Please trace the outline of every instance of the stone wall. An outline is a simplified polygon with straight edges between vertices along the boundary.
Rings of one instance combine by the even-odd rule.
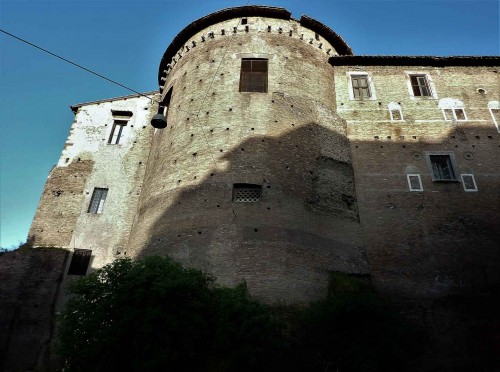
[[[498,292],[500,285],[500,256],[497,251],[500,238],[500,176],[498,162],[500,155],[500,137],[488,109],[488,102],[500,100],[498,67],[335,66],[337,101],[340,115],[347,120],[356,182],[356,191],[373,283],[381,293],[395,301],[408,318],[423,326],[429,334],[427,355],[423,360],[427,370],[489,370],[498,363],[500,326]],[[428,153],[445,153],[454,155],[455,182],[433,182]],[[349,72],[370,74],[377,99],[357,100],[349,99]],[[406,78],[408,72],[429,74],[436,95],[432,97],[411,97]],[[463,102],[468,121],[445,120],[439,105],[441,98],[455,98]],[[404,121],[392,121],[387,108],[391,101],[401,104]],[[473,174],[478,188],[475,192],[465,192],[460,174]],[[420,174],[423,191],[410,191],[406,174]]]
[[[58,163],[51,172],[44,189],[30,232],[35,246],[58,246],[70,248],[92,249],[92,268],[98,268],[118,257],[126,255],[129,234],[141,190],[145,166],[148,158],[151,138],[153,130],[149,124],[149,120],[157,106],[152,105],[153,93],[146,96],[132,96],[72,106],[76,113],[69,136]],[[89,205],[95,188],[107,188],[108,192],[102,213],[89,213]],[[109,143],[114,120],[122,119],[123,111],[131,114],[123,130],[118,144]]]
[[[66,250],[51,248],[41,248],[31,249],[27,248],[5,253],[0,256],[0,371],[12,371],[49,370],[50,344],[54,328],[54,309],[59,292],[68,253]]]
[[[134,250],[134,257],[155,254],[168,254],[188,265],[212,272],[222,284],[234,285],[244,278],[253,294],[268,301],[305,302],[325,295],[329,272],[336,271],[360,274],[368,273],[358,216],[353,173],[345,123],[336,113],[333,69],[328,63],[328,55],[322,36],[304,28],[297,21],[248,16],[248,32],[243,25],[232,30],[241,21],[237,18],[212,25],[187,39],[186,46],[196,39],[196,46],[185,52],[171,69],[165,84],[164,94],[172,88],[168,117],[169,126],[154,135],[139,206],[129,245]],[[241,58],[264,58],[268,60],[268,91],[264,93],[239,92]],[[235,182],[262,185],[262,201],[257,203],[234,203],[231,199]]]

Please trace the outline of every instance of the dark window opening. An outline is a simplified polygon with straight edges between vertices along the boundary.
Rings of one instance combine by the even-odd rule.
[[[401,111],[397,109],[393,109],[392,111],[391,109],[392,119],[394,121],[400,121],[402,120]]]
[[[429,155],[430,162],[432,167],[433,181],[452,181],[456,180],[455,174],[453,168],[452,161],[450,155]]]
[[[123,131],[126,125],[127,125],[127,121],[125,120],[114,120],[112,129],[108,140],[108,144],[119,144],[123,137]]]
[[[416,174],[409,174],[407,175],[410,191],[423,191],[420,175]]]
[[[413,92],[414,96],[430,96],[432,95],[427,79],[426,75],[410,75],[410,79]]]
[[[240,83],[239,92],[261,92],[266,93],[268,90],[268,59],[242,59],[241,68]]]
[[[246,25],[248,21],[247,18],[242,18],[241,23],[242,25]]]
[[[353,90],[353,94],[354,98],[370,98],[371,94],[369,86],[368,76],[366,75],[351,75],[352,86]]]
[[[237,183],[233,185],[233,202],[240,203],[253,203],[261,201],[262,193],[262,185],[251,184]]]
[[[161,102],[159,106],[158,113],[161,114],[163,114],[167,119],[172,93],[173,87],[170,87],[170,88]]]
[[[68,275],[86,275],[90,261],[92,251],[87,249],[75,249],[69,266]]]
[[[88,209],[88,213],[98,214],[102,214],[108,191],[108,189],[106,188],[95,188],[93,192],[90,204]]]
[[[474,175],[470,174],[463,174],[462,176],[463,186],[465,191],[477,191],[477,186],[475,182]]]
[[[121,117],[129,118],[133,116],[133,113],[131,111],[117,110],[111,110],[113,116],[123,116]]]

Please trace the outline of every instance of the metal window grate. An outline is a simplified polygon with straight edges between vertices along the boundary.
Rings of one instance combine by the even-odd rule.
[[[450,156],[451,155],[430,155],[429,157],[432,168],[434,179],[434,181],[446,181],[455,180],[455,174],[453,170],[452,162]]]
[[[261,201],[262,191],[262,185],[246,184],[233,184],[233,202],[240,203],[253,203]]]
[[[240,92],[262,92],[266,93],[268,89],[267,85],[268,83],[268,59],[242,59],[241,67],[240,84]]]
[[[102,214],[108,191],[108,189],[106,188],[95,188],[92,196],[90,204],[89,203],[88,213],[98,214]]]
[[[86,275],[87,271],[90,261],[92,251],[87,249],[75,249],[72,258],[68,272],[68,275]]]

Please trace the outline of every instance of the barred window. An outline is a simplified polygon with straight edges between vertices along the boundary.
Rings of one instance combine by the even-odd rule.
[[[95,188],[93,192],[93,193],[90,204],[88,209],[88,213],[98,214],[102,214],[108,191],[108,189],[106,188]]]
[[[268,59],[249,59],[243,58],[241,65],[240,83],[239,92],[262,92],[266,93],[268,90]]]
[[[240,203],[253,203],[261,201],[262,191],[262,186],[253,184],[244,184],[238,183],[233,185],[233,202]]]
[[[68,272],[68,275],[86,275],[90,261],[92,251],[88,249],[75,249],[73,253]]]
[[[433,181],[452,181],[456,180],[455,172],[454,171],[452,161],[450,155],[441,154],[437,155],[429,155],[429,159],[431,164],[432,169]]]

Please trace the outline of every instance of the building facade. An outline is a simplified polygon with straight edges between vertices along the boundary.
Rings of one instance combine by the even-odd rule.
[[[166,50],[159,67],[159,91],[74,105],[75,118],[59,162],[50,173],[29,234],[35,246],[65,247],[73,254],[66,270],[70,275],[87,273],[117,258],[167,254],[188,265],[213,273],[222,284],[233,285],[245,279],[253,295],[270,302],[304,303],[325,296],[331,271],[369,277],[379,290],[396,298],[429,301],[459,294],[476,292],[500,283],[499,223],[500,207],[500,57],[412,57],[354,56],[346,42],[328,27],[308,17],[293,19],[286,9],[257,6],[224,9],[197,20],[182,30]],[[166,117],[167,128],[155,129],[149,123],[158,112]]]

